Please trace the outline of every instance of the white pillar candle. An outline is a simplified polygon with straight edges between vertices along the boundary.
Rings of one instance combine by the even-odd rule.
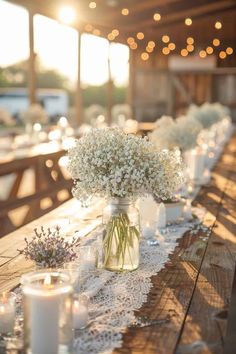
[[[155,236],[156,230],[155,224],[153,223],[146,222],[144,226],[143,227],[143,231],[142,229],[143,235],[143,236],[148,238],[153,237]]]
[[[189,171],[190,179],[195,180],[201,180],[203,177],[205,161],[205,153],[199,149],[193,149],[191,152],[191,157],[189,160]]]
[[[15,319],[15,295],[11,293],[3,293],[0,297],[0,333],[4,334],[11,333],[13,332]]]
[[[74,297],[73,310],[73,325],[74,329],[82,329],[86,327],[88,323],[89,316],[88,313],[88,309],[89,297],[85,294],[81,294]]]
[[[88,310],[85,305],[80,305],[78,301],[76,301],[74,302],[73,313],[73,325],[74,329],[81,329],[86,327],[88,322]]]
[[[158,208],[157,219],[157,227],[158,229],[165,228],[166,226],[166,210],[165,205],[164,203],[160,203]]]
[[[54,354],[58,353],[59,343],[59,324],[60,302],[61,294],[53,291],[53,285],[50,285],[50,278],[45,277],[45,291],[40,294],[35,293],[28,294],[29,300],[28,298],[29,303],[30,319],[31,334],[30,338],[32,353],[35,354]]]
[[[191,201],[189,200],[188,199],[184,208],[184,215],[187,220],[191,220],[193,218],[192,214]]]

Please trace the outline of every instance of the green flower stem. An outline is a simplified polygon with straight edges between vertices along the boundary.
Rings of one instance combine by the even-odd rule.
[[[104,240],[104,266],[107,268],[113,268],[109,265],[112,264],[112,259],[114,256],[118,267],[120,264],[120,270],[124,270],[125,266],[125,258],[128,253],[130,263],[133,268],[133,261],[130,249],[134,247],[134,239],[137,238],[139,242],[140,235],[138,229],[134,226],[130,226],[130,222],[127,213],[120,213],[111,217],[106,227],[105,235]],[[115,249],[115,255],[113,253]]]

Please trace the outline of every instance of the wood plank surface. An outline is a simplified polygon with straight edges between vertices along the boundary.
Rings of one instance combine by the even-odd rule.
[[[153,287],[149,294],[147,301],[137,315],[161,321],[147,328],[128,328],[125,334],[123,347],[114,351],[114,353],[151,354],[168,354],[177,353],[181,354],[222,353],[224,341],[227,318],[226,314],[231,292],[233,275],[236,257],[236,248],[234,244],[235,220],[231,213],[236,195],[235,166],[236,137],[234,137],[225,149],[224,153],[213,171],[210,185],[203,188],[196,199],[195,204],[206,208],[207,212],[203,224],[213,230],[208,237],[200,231],[196,236],[188,232],[180,240],[178,246],[163,270],[152,278]],[[227,229],[222,225],[227,221]]]
[[[201,230],[196,233],[188,232],[180,239],[178,245],[166,265],[157,275],[152,277],[153,286],[148,296],[148,300],[136,314],[140,317],[145,316],[154,322],[148,326],[140,328],[136,327],[128,328],[125,334],[122,348],[114,350],[115,354],[121,353],[166,354],[197,354],[204,353],[221,354],[223,351],[227,324],[228,308],[230,302],[236,257],[235,227],[236,215],[235,209],[236,185],[235,167],[236,137],[235,135],[226,147],[220,160],[214,168],[209,186],[202,188],[194,203],[197,206],[204,206],[207,211],[203,223],[209,229],[207,234]],[[78,210],[78,230],[90,225],[92,231],[99,223],[93,225],[93,218],[101,214],[102,207],[98,205],[96,213],[92,215],[80,215],[80,210],[75,201],[70,201],[55,210],[14,232],[0,239],[0,291],[10,290],[18,284],[20,275],[32,268],[32,264],[18,255],[17,248],[23,247],[25,235],[32,235],[33,228],[41,224],[45,225],[53,221],[69,218]]]

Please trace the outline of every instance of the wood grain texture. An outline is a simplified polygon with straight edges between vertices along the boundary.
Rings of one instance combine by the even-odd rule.
[[[114,354],[175,354],[200,354],[204,353],[221,354],[224,348],[228,314],[236,257],[235,227],[236,217],[235,207],[236,187],[235,162],[236,140],[236,135],[226,147],[222,156],[213,171],[209,186],[202,188],[194,203],[197,206],[204,206],[207,211],[203,222],[209,229],[208,235],[201,230],[196,234],[187,231],[181,239],[166,265],[158,274],[152,277],[153,286],[148,296],[147,301],[137,313],[140,317],[145,316],[152,320],[160,320],[151,326],[140,328],[134,327],[126,329],[122,348],[114,350]],[[0,239],[0,291],[9,290],[17,285],[21,274],[32,269],[32,264],[18,255],[17,248],[22,247],[25,235],[32,235],[32,229],[38,225],[47,223],[62,218],[66,218],[73,214],[76,207],[72,199],[52,212],[12,233]],[[80,219],[78,223],[78,228],[84,227],[89,223]],[[101,213],[101,207],[97,206],[97,214]]]
[[[149,294],[147,302],[137,314],[141,316],[146,316],[154,320],[162,319],[163,323],[144,328],[128,328],[125,334],[123,347],[114,351],[115,354],[122,353],[170,354],[174,353],[185,354],[193,354],[208,353],[221,354],[223,349],[227,318],[227,307],[230,300],[233,276],[236,258],[236,246],[233,235],[236,219],[230,214],[230,210],[235,206],[233,201],[236,195],[235,158],[236,141],[235,136],[225,149],[224,153],[213,172],[213,177],[209,186],[203,188],[196,199],[195,204],[207,208],[207,213],[204,220],[204,224],[213,230],[208,238],[201,232],[193,236],[188,231],[180,240],[178,246],[164,269],[152,278],[153,287]]]

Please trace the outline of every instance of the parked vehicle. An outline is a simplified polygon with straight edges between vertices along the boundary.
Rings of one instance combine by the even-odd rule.
[[[51,120],[59,116],[66,115],[68,111],[68,96],[66,90],[54,89],[37,89],[37,100],[43,107]],[[6,110],[13,116],[17,119],[19,119],[21,113],[27,110],[29,103],[28,91],[24,88],[0,88],[0,107]]]

